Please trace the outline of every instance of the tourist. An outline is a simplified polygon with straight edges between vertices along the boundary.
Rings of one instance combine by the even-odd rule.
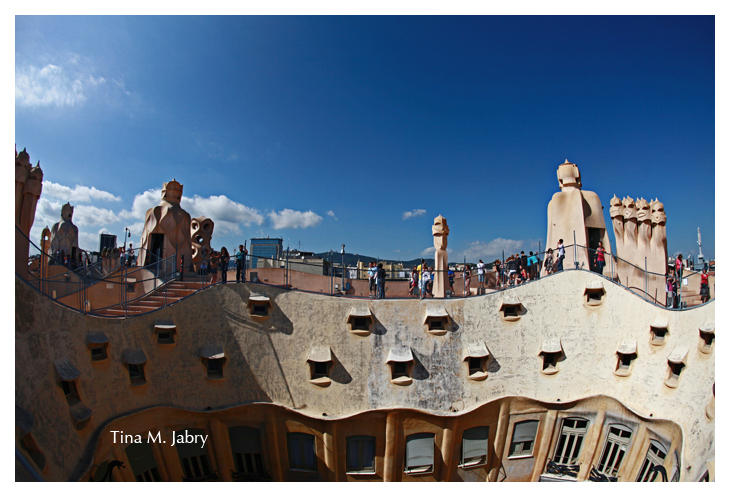
[[[376,296],[376,277],[377,269],[375,266],[375,262],[370,262],[368,271],[369,283],[369,296],[372,298]]]
[[[225,247],[221,247],[220,260],[221,281],[223,284],[227,283],[227,274],[230,257],[229,253]]]
[[[183,282],[184,280],[184,275],[183,277],[184,271],[184,255],[181,255],[180,258],[180,263],[179,267],[180,273],[180,281]]]
[[[522,254],[526,261],[523,267],[526,269],[526,272],[528,279],[532,279],[532,274],[533,270],[532,265],[532,253],[530,250],[529,255],[530,253],[529,257],[525,256],[524,255],[524,251]]]
[[[485,270],[486,266],[480,258],[478,265],[477,263],[478,277],[478,281],[479,283],[478,288],[481,289],[485,288]]]
[[[127,267],[131,266],[134,259],[134,250],[131,242],[127,251],[127,259],[126,263]]]
[[[435,276],[435,272],[433,267],[429,267],[430,276],[430,280],[428,282],[428,291],[431,295],[432,298],[433,296],[433,287]]]
[[[683,263],[682,254],[679,254],[675,260],[675,272],[676,282],[681,285],[682,276],[683,270]]]
[[[530,270],[531,269],[529,277],[531,281],[539,278],[539,260],[536,253],[535,255],[531,250],[530,255],[528,259],[528,264],[531,260]]]
[[[528,281],[529,281],[529,279],[526,268],[524,267],[523,266],[520,273],[521,277],[521,282],[519,283],[524,283]]]
[[[501,289],[502,283],[502,266],[501,261],[498,259],[494,261],[493,265],[496,278],[496,287],[500,287]]]
[[[450,291],[450,295],[454,295],[454,290],[453,286],[455,274],[453,273],[455,272],[450,269],[448,271],[448,278]]]
[[[120,265],[120,267],[124,267],[126,264],[126,253],[123,246],[118,249]]]
[[[701,279],[700,292],[701,302],[704,303],[708,301],[710,297],[709,290],[709,279],[706,267],[702,270]]]
[[[415,296],[414,292],[418,292],[418,273],[415,267],[411,270],[410,282],[409,295],[416,297]]]
[[[667,293],[666,306],[668,308],[674,308],[674,296],[675,292],[674,281],[672,277],[669,273],[665,273],[666,283],[666,295]]]
[[[565,256],[565,248],[563,243],[563,239],[560,239],[557,246],[558,254],[556,267],[556,271],[562,271],[563,269],[563,263]]]
[[[383,264],[379,262],[376,273],[377,291],[377,298],[381,299],[385,298],[385,286],[386,272],[383,268]]]
[[[234,250],[236,266],[236,283],[241,282],[245,283],[245,267],[247,252],[243,245],[239,245],[239,251],[237,252]]]
[[[211,279],[210,284],[213,285],[217,282],[217,272],[220,259],[220,254],[214,250],[211,252],[210,263],[210,269]]]
[[[424,263],[423,265],[418,267],[422,267],[420,276],[421,298],[422,299],[427,297],[428,289],[428,283],[430,280],[430,274],[427,267]]]
[[[525,252],[524,250],[520,252],[520,255],[518,261],[521,267],[519,272],[522,272],[522,269],[529,271],[530,269],[529,265],[527,263],[527,255],[526,257]]]
[[[509,286],[513,286],[513,282],[516,272],[516,264],[515,260],[514,255],[510,255],[507,260],[507,278]]]
[[[545,261],[544,261],[546,273],[547,276],[553,272],[553,249],[549,248],[546,254]]]
[[[471,272],[470,268],[467,263],[464,266],[463,272],[464,288],[464,292],[463,296],[465,297],[470,296],[470,290]]]
[[[605,266],[605,250],[603,246],[601,240],[598,243],[598,248],[596,249],[595,262],[597,270],[600,274],[603,274],[603,270]]]

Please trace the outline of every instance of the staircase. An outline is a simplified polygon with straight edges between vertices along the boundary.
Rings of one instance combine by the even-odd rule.
[[[188,274],[185,275],[185,281],[174,280],[160,287],[153,292],[137,300],[131,301],[125,306],[119,305],[97,311],[93,313],[103,316],[114,317],[119,317],[132,316],[149,312],[160,309],[194,293],[208,286],[201,284],[200,277],[195,275],[191,273],[188,280]]]

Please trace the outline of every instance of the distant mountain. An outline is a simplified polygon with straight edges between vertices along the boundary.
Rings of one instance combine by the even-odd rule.
[[[407,261],[399,261],[395,259],[379,259],[368,256],[346,253],[344,255],[345,266],[356,266],[358,260],[366,264],[370,262],[383,262],[394,263],[402,262],[404,267],[408,268],[416,266],[420,263],[421,259],[418,258]],[[315,254],[316,256],[321,257],[326,260],[331,261],[338,265],[342,263],[342,255],[338,252],[325,252]],[[428,265],[434,266],[434,258],[426,258],[425,260]]]

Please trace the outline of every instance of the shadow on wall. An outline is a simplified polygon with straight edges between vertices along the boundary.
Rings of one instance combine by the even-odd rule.
[[[429,372],[425,368],[418,355],[415,351],[412,352],[414,363],[412,370],[411,377],[415,380],[424,380],[430,377]]]
[[[384,325],[378,320],[376,315],[371,310],[372,321],[373,319],[372,330],[372,334],[377,335],[385,335],[387,331]]]
[[[349,384],[352,380],[351,376],[337,357],[333,350],[331,352],[331,357],[333,362],[330,374],[330,379],[335,382],[342,384]]]

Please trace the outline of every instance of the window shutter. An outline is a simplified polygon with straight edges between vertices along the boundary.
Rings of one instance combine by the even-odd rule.
[[[180,458],[186,458],[201,455],[208,455],[205,446],[201,447],[202,443],[199,436],[193,443],[181,443],[175,442],[178,453]],[[188,429],[187,432],[189,436],[191,435],[195,438],[196,435],[206,436],[205,435],[202,429]],[[185,436],[185,430],[175,432],[176,437],[179,435]]]
[[[483,457],[486,461],[489,429],[488,427],[476,427],[464,431],[463,436],[463,461],[466,461],[470,459],[478,459]]]
[[[259,430],[251,427],[238,426],[229,428],[229,435],[233,454],[234,453],[244,453],[257,454],[262,453]]]
[[[528,421],[524,422],[514,424],[514,429],[512,441],[514,443],[533,441],[535,438],[538,425],[539,421]]]
[[[430,433],[412,434],[407,439],[407,468],[427,466],[432,466],[434,459],[434,434]]]
[[[143,443],[133,443],[126,448],[126,453],[134,474],[138,475],[157,467],[149,441]]]

